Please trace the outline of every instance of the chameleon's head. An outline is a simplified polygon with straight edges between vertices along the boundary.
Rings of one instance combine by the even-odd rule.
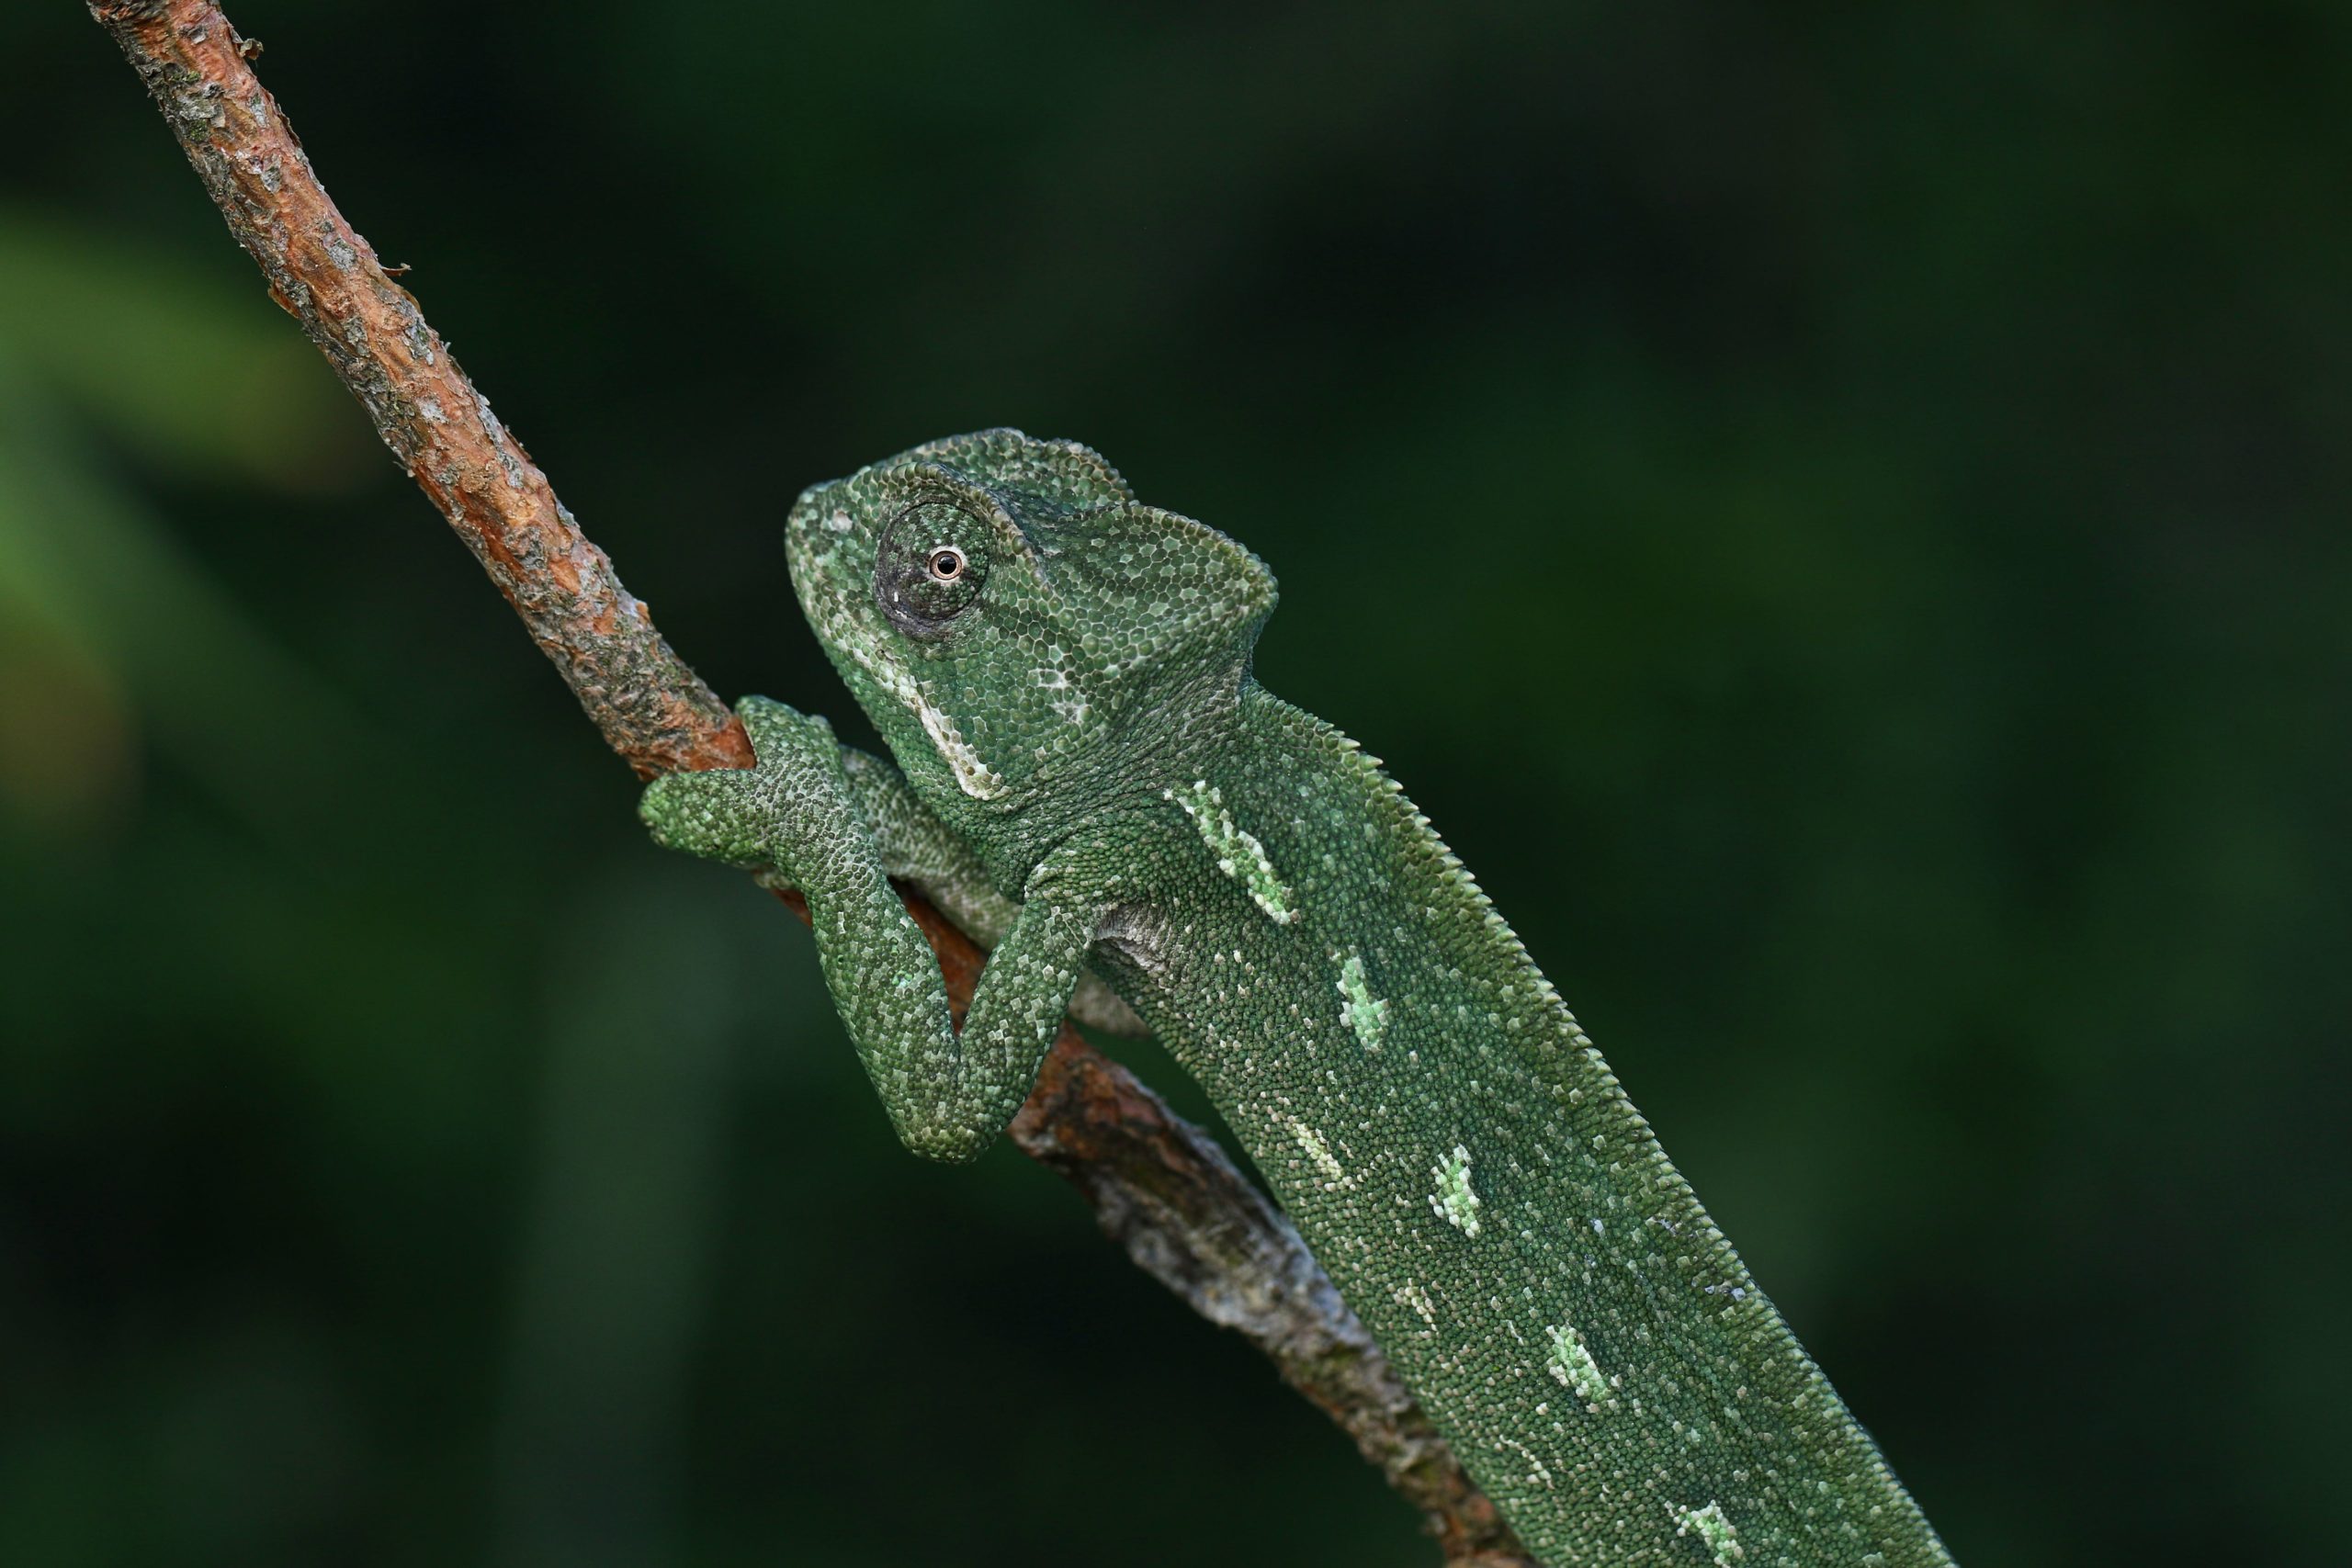
[[[1073,759],[1099,760],[1191,728],[1238,687],[1258,632],[1276,600],[1272,577],[1250,552],[1201,523],[1140,504],[1111,465],[1083,446],[999,430],[935,442],[803,493],[786,525],[791,575],[806,615],[839,671],[917,787],[950,785],[970,800],[1017,806],[1029,784]]]

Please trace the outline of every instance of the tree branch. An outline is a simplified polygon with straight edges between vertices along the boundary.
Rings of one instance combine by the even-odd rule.
[[[262,268],[273,298],[295,318],[364,406],[383,441],[474,554],[612,748],[644,778],[670,771],[749,766],[752,750],[738,720],[658,634],[644,604],[632,596],[421,313],[329,198],[282,114],[249,68],[254,52],[215,6],[198,0],[90,0],[89,10],[124,49],[237,240]],[[1020,1148],[1072,1183],[1131,1258],[1211,1321],[1248,1335],[1297,1390],[1331,1416],[1428,1521],[1456,1568],[1533,1568],[1487,1500],[1469,1480],[1287,1222],[1201,1130],[1182,1121],[1128,1071],[1095,1053],[1065,1023],[1034,1093],[1010,1131]],[[936,953],[959,1021],[983,961],[978,950],[924,901],[900,890]]]

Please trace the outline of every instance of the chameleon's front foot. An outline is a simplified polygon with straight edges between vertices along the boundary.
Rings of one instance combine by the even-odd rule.
[[[736,705],[752,740],[756,762],[752,769],[675,773],[651,781],[641,796],[638,813],[661,845],[751,870],[775,869],[791,877],[794,871],[787,833],[790,824],[820,811],[846,809],[838,744],[827,721],[768,699],[750,696]]]
[[[648,785],[639,812],[662,844],[786,878],[806,896],[820,963],[837,1010],[903,1142],[915,1152],[942,1160],[972,1159],[1002,1130],[1024,1100],[1070,996],[1104,905],[1072,892],[1069,876],[1046,875],[1044,894],[1021,904],[976,989],[959,1038],[933,950],[890,884],[874,834],[856,807],[853,785],[829,724],[755,697],[738,705],[757,760],[752,769],[671,774]]]

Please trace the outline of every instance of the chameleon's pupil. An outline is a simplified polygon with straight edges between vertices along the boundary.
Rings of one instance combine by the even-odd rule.
[[[954,581],[962,572],[966,563],[961,552],[950,547],[944,547],[933,551],[928,564],[933,576],[943,581]]]

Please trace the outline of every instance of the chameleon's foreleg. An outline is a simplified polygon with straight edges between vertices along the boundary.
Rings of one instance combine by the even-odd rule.
[[[756,698],[741,705],[758,761],[752,770],[671,774],[649,785],[639,813],[663,844],[750,868],[773,867],[805,895],[828,988],[900,1138],[915,1152],[948,1161],[973,1158],[995,1137],[1024,1100],[1079,974],[1099,912],[1049,893],[1023,903],[984,972],[960,1037],[952,1027],[945,991],[928,945],[891,887],[872,835],[854,807],[841,750],[826,721]]]
[[[1018,903],[997,893],[969,846],[923,807],[895,765],[864,751],[844,745],[840,750],[850,803],[868,832],[886,875],[912,886],[978,945],[991,950],[1011,929],[1019,911]],[[789,883],[780,871],[763,879],[779,886]]]
[[[997,892],[971,848],[924,807],[895,766],[854,747],[839,748],[851,807],[867,831],[887,877],[911,886],[984,951],[993,951],[1013,926],[1021,905]],[[1138,1036],[1148,1032],[1127,1005],[1092,973],[1081,973],[1069,1011],[1081,1022],[1115,1035]],[[760,869],[762,885],[779,890],[794,888],[792,877],[770,864]],[[762,699],[746,699],[746,714],[766,705]]]

